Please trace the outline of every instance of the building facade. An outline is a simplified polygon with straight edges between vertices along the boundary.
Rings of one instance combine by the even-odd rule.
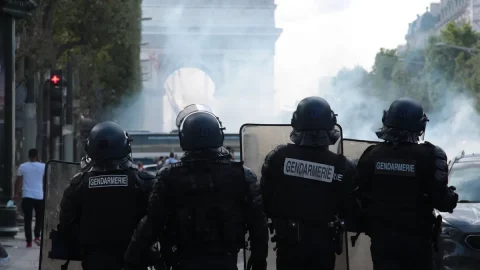
[[[480,32],[480,0],[442,0],[438,3],[432,3],[425,13],[422,15],[417,15],[417,19],[410,24],[406,38],[408,48],[423,48],[431,35],[438,35],[443,28],[450,22],[453,21],[459,23],[470,23],[475,30]]]
[[[423,48],[427,44],[429,36],[436,33],[436,27],[440,20],[440,3],[432,3],[429,8],[427,8],[426,12],[421,15],[417,15],[417,19],[409,24],[408,32],[405,38],[407,42],[407,48]]]

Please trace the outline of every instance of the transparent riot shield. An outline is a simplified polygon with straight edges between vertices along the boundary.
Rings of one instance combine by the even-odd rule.
[[[353,248],[351,238],[355,233],[346,232],[346,244],[348,245],[348,249],[344,249],[344,252],[339,256],[337,256],[337,261],[345,261],[348,251],[348,258],[350,269],[359,270],[369,270],[373,269],[370,250],[370,238],[364,234],[361,234],[356,241]],[[343,150],[339,149],[338,151],[342,153],[347,157],[357,163],[363,153],[369,146],[377,144],[379,142],[350,139],[343,139],[343,143],[339,144],[338,147],[343,147]],[[345,268],[341,265],[337,264],[334,270],[343,270],[349,268]]]
[[[240,130],[240,138],[241,158],[245,165],[254,171],[260,179],[262,165],[267,154],[279,145],[284,144],[292,143],[290,139],[290,134],[292,131],[291,125],[283,124],[273,124],[269,125],[265,124],[244,124]],[[335,145],[330,146],[330,151],[337,153],[341,153],[342,146],[341,145],[341,139],[339,139]],[[340,126],[336,124],[336,128],[342,135],[342,130]]]
[[[54,237],[59,221],[60,204],[64,191],[68,186],[72,177],[77,173],[80,172],[80,163],[67,162],[63,161],[51,160],[46,163],[44,183],[44,192],[45,210],[44,223],[41,240],[42,238],[40,253],[39,270],[58,270],[66,262],[62,260],[52,259],[53,255],[52,238]],[[82,268],[80,262],[76,261],[71,261],[68,266],[68,270],[81,270]]]
[[[273,124],[244,124],[240,129],[240,140],[241,158],[245,165],[251,169],[256,173],[259,180],[261,176],[261,169],[266,155],[279,145],[291,143],[290,136],[292,129],[291,125]],[[267,263],[267,270],[276,270],[276,253],[274,249],[275,244],[270,242]],[[238,266],[237,264],[238,269],[246,268],[246,264],[250,255],[248,251],[239,253]],[[330,146],[330,151],[337,153],[341,153],[342,149],[342,139],[340,138],[335,145]],[[346,269],[348,263],[345,256],[343,256],[340,261],[337,256],[336,264],[345,267],[340,269]],[[336,128],[342,135],[342,128],[337,124]]]

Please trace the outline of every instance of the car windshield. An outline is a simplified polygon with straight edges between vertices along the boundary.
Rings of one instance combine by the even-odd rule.
[[[480,202],[480,162],[469,162],[467,163],[458,163],[454,164],[450,172],[449,177],[449,186],[455,186],[457,192],[459,196],[459,201],[470,202]]]

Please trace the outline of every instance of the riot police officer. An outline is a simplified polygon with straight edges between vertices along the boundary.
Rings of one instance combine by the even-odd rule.
[[[180,162],[164,166],[157,174],[157,182],[152,193],[148,213],[142,220],[133,237],[125,256],[126,269],[136,269],[142,261],[146,250],[151,243],[159,240],[167,266],[175,270],[206,269],[220,269],[224,270],[237,269],[237,258],[239,250],[245,246],[245,234],[247,229],[250,237],[252,254],[249,262],[255,270],[265,270],[268,250],[268,228],[259,187],[255,174],[241,163],[232,161],[229,152],[223,148],[224,134],[221,122],[208,108],[201,105],[189,105],[177,116],[180,144],[185,153]]]
[[[131,161],[131,140],[127,133],[118,125],[113,122],[103,122],[95,126],[91,131],[84,149],[91,160],[88,170],[84,170],[73,177],[69,186],[65,191],[61,203],[59,232],[66,238],[66,250],[73,250],[77,244],[73,239],[78,239],[83,269],[107,269],[118,270],[123,268],[123,256],[134,230],[141,218],[145,215],[148,202],[148,196],[155,180],[152,174],[139,171]],[[77,231],[79,235],[73,236]]]
[[[328,149],[330,145],[334,145],[341,136],[340,131],[335,129],[336,123],[336,116],[327,101],[319,97],[309,97],[304,99],[298,104],[291,121],[292,131],[290,137],[293,144],[281,145],[277,147],[266,156],[262,169],[261,186],[267,215],[273,222],[277,252],[277,258],[276,265],[278,270],[303,269],[330,270],[334,269],[336,256],[335,252],[340,253],[343,235],[339,221],[344,217],[346,195],[354,188],[353,178],[356,173],[355,165],[343,155],[334,153]]]
[[[366,233],[371,237],[371,253],[375,270],[389,270],[402,269],[421,270],[432,269],[432,242],[434,245],[436,236],[432,235],[433,218],[433,208],[443,211],[450,212],[456,207],[458,196],[453,190],[447,187],[448,177],[447,157],[444,151],[439,147],[427,142],[419,144],[420,137],[424,134],[428,119],[420,103],[414,99],[406,98],[401,98],[394,101],[382,117],[383,127],[377,132],[377,136],[385,142],[367,148],[358,162],[358,183],[365,214]]]

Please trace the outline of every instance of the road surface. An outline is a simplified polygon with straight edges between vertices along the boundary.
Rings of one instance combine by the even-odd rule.
[[[370,241],[369,237],[362,234],[357,241],[355,247],[351,248],[350,239],[349,237],[349,248],[350,268],[352,270],[372,270],[373,268],[370,252]],[[267,270],[276,270],[276,255],[273,249],[274,244],[270,243],[269,256],[267,260]],[[346,251],[342,255],[337,255],[336,264],[335,270],[349,270],[346,265],[345,261]],[[239,252],[237,268],[240,270],[244,269],[244,265],[243,250]],[[354,235],[349,233],[348,237]],[[247,250],[247,261],[249,254]]]

